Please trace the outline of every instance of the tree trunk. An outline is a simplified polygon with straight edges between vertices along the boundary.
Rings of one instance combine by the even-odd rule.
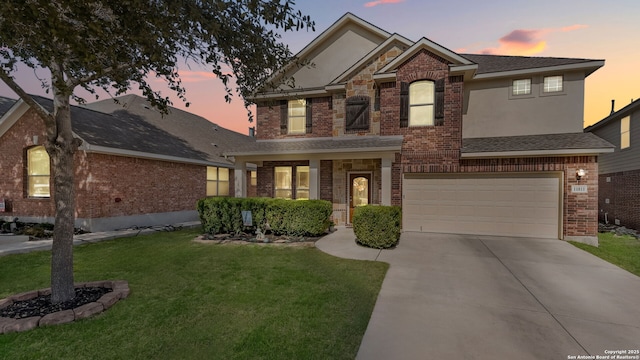
[[[57,131],[49,132],[47,149],[51,159],[54,191],[53,198],[55,202],[55,219],[51,263],[51,280],[52,302],[59,303],[75,298],[73,266],[73,242],[75,215],[75,178],[74,155],[77,145],[73,138],[69,100],[70,96],[54,92],[54,115]]]

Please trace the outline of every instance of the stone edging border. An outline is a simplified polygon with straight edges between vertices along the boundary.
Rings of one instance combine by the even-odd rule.
[[[37,316],[19,319],[0,317],[0,334],[15,332],[21,332],[30,330],[40,326],[63,324],[90,317],[108,309],[121,299],[125,299],[130,293],[128,282],[124,280],[114,280],[112,281],[100,281],[77,283],[73,286],[76,288],[89,287],[97,287],[112,288],[111,292],[105,294],[95,302],[88,303],[76,308],[52,313],[41,317]],[[44,295],[48,295],[52,292],[50,288],[47,288],[18,294],[0,300],[0,309],[7,307],[17,301],[22,301],[29,300]]]

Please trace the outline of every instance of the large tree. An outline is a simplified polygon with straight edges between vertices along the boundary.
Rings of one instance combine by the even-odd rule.
[[[274,76],[274,72],[293,60],[291,52],[281,41],[279,31],[291,31],[315,26],[309,17],[294,9],[295,1],[283,0],[4,0],[0,3],[0,78],[26,103],[35,110],[46,126],[45,148],[50,156],[52,166],[55,212],[51,268],[52,301],[57,303],[74,298],[73,275],[73,251],[72,247],[75,210],[74,181],[74,154],[81,142],[72,135],[70,101],[85,101],[73,93],[76,88],[83,88],[95,95],[98,88],[117,96],[136,86],[151,103],[162,110],[171,104],[169,98],[150,86],[148,77],[162,78],[182,101],[186,101],[185,89],[180,81],[179,66],[186,62],[205,65],[225,84],[227,102],[235,91],[245,99]],[[44,68],[50,71],[50,78],[40,79],[53,97],[53,113],[39,106],[14,76],[19,62],[35,69]]]

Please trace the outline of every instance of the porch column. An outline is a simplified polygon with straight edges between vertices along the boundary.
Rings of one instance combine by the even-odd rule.
[[[309,184],[309,199],[320,199],[320,160],[316,159],[309,160],[309,177],[310,175]]]
[[[247,171],[246,162],[242,161],[236,160],[235,164],[234,175],[234,179],[235,197],[240,198],[245,198],[247,195],[247,182],[246,173]]]
[[[381,205],[391,205],[391,199],[392,177],[392,163],[393,159],[389,157],[383,157],[381,160]]]

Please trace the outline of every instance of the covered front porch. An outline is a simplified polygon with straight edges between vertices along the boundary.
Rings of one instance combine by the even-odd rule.
[[[369,204],[392,205],[392,164],[401,148],[402,138],[394,136],[386,137],[369,136],[361,137],[256,141],[251,148],[231,152],[226,155],[235,156],[235,197],[247,197],[246,178],[248,164],[255,164],[257,168],[257,196],[297,199],[319,199],[331,201],[333,205],[332,220],[338,225],[350,224],[354,206]]]

